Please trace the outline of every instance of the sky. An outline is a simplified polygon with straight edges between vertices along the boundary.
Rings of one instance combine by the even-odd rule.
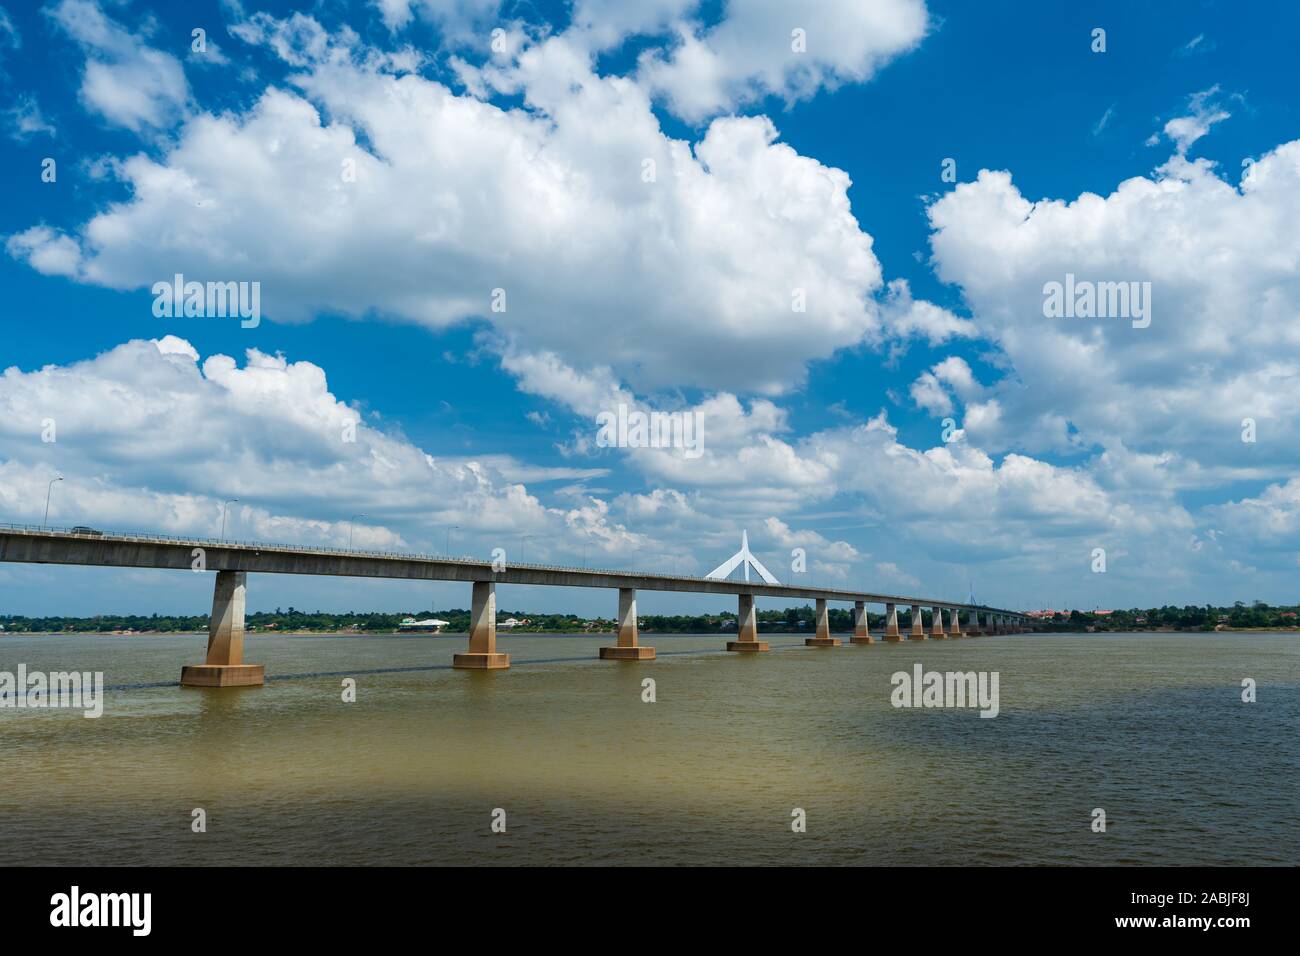
[[[1289,3],[1184,2],[1056,4],[927,0],[681,0],[533,2],[455,0],[289,3],[0,0],[0,294],[0,521],[41,525],[49,495],[49,525],[218,537],[255,541],[345,546],[596,567],[706,573],[736,551],[741,536],[781,581],[936,596],[1026,609],[1300,600],[1300,387],[1300,128],[1293,49],[1300,9]],[[154,571],[0,565],[0,614],[201,613],[211,596],[206,577]],[[468,606],[465,586],[284,576],[249,582],[249,609],[413,610]],[[499,607],[613,616],[613,594],[512,586],[498,594]],[[187,282],[239,284],[246,316],[170,309],[175,275]],[[658,441],[601,427],[622,409],[690,426]],[[642,614],[732,609],[719,597],[644,594]],[[1093,315],[1050,307],[1053,286],[1098,299]]]

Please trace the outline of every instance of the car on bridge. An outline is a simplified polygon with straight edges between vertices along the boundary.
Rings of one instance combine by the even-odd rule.
[[[71,533],[75,534],[95,536],[103,536],[103,532],[96,529],[85,526],[76,526],[71,529]]]

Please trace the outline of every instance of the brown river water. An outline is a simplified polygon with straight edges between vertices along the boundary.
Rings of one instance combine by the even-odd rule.
[[[1300,634],[1027,635],[861,647],[804,648],[798,635],[769,635],[771,654],[723,653],[724,636],[642,635],[660,654],[654,663],[614,663],[594,659],[611,636],[501,636],[498,649],[513,655],[510,671],[483,673],[449,668],[465,636],[248,636],[245,660],[267,665],[268,683],[262,688],[213,690],[176,687],[181,665],[202,661],[206,636],[0,636],[0,669],[103,671],[108,688],[99,720],[69,709],[0,709],[0,840],[8,864],[830,864],[1294,864],[1300,857]],[[890,675],[919,663],[925,670],[998,672],[999,714],[988,720],[971,708],[894,708]],[[1257,681],[1257,702],[1242,702],[1242,679]],[[342,701],[343,678],[357,681],[357,701]],[[1105,809],[1106,833],[1092,831],[1095,808]],[[195,808],[206,813],[206,833],[192,832]],[[655,702],[642,701],[645,677],[655,679]],[[491,830],[496,809],[505,810],[505,833]],[[807,832],[792,832],[795,810],[803,810]]]

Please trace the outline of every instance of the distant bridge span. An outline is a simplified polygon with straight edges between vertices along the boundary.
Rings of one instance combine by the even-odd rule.
[[[737,595],[739,603],[737,640],[727,642],[728,651],[765,651],[769,644],[758,640],[754,602],[756,596],[812,600],[816,605],[816,636],[805,641],[811,646],[837,646],[842,642],[829,636],[827,602],[846,602],[855,605],[853,645],[875,643],[867,628],[866,604],[884,604],[887,617],[884,641],[942,639],[1019,630],[1025,621],[1020,612],[951,601],[841,589],[723,580],[646,572],[591,569],[528,564],[506,564],[496,571],[492,562],[479,559],[173,537],[153,534],[90,533],[19,525],[0,525],[0,561],[217,572],[206,663],[183,667],[182,683],[197,687],[263,684],[264,666],[242,663],[246,582],[248,573],[321,575],[461,582],[472,584],[472,610],[468,653],[455,655],[454,667],[496,669],[508,667],[508,655],[495,650],[496,609],[495,586],[501,584],[617,589],[619,593],[618,643],[599,650],[602,660],[653,660],[654,649],[637,643],[636,590]],[[898,629],[897,606],[911,606],[911,630],[904,636]],[[924,630],[921,607],[933,608],[931,630]],[[965,631],[959,618],[963,611],[969,615]]]

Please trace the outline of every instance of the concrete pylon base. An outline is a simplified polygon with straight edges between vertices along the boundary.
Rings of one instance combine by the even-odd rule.
[[[842,645],[842,640],[831,638],[805,638],[805,645],[812,647],[834,647]]]
[[[634,661],[655,659],[655,648],[647,646],[606,646],[600,648],[599,657],[603,660],[625,660]]]
[[[902,642],[903,638],[901,634],[886,634],[884,637],[884,641],[892,643],[898,643]]]
[[[855,636],[850,639],[850,643],[854,645],[866,645],[876,643],[876,638],[869,636]]]
[[[509,654],[503,653],[482,653],[468,652],[455,654],[453,660],[453,667],[457,669],[507,669],[509,665]]]
[[[728,641],[726,647],[727,651],[738,652],[765,652],[770,650],[770,643],[762,641]]]
[[[923,633],[919,634],[908,634],[908,640],[917,641],[923,641],[928,639],[927,635]]]
[[[202,664],[182,666],[181,686],[206,687],[263,686],[265,681],[264,665],[254,664],[220,665]]]
[[[943,634],[932,634],[928,635],[930,639],[937,640],[947,640],[949,635]]]

